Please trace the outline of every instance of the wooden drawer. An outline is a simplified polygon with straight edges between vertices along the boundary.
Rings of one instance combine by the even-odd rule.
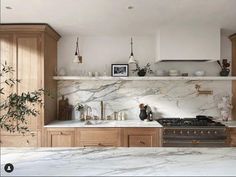
[[[47,132],[47,146],[50,147],[71,147],[75,146],[75,132],[73,128],[66,128],[62,129],[60,128],[57,128],[53,129],[48,129]]]
[[[38,143],[37,136],[17,136],[13,135],[12,137],[12,135],[6,136],[7,135],[2,135],[0,140],[1,142],[1,147],[35,147],[39,146],[37,145]]]
[[[123,137],[123,145],[126,147],[155,147],[160,146],[159,131],[161,130],[157,128],[124,128]]]
[[[153,143],[152,140],[153,139],[151,135],[129,135],[129,145],[127,146],[132,147],[151,147]]]
[[[120,129],[118,128],[81,128],[77,130],[76,142],[77,146],[95,146],[99,147],[116,146],[120,146]]]

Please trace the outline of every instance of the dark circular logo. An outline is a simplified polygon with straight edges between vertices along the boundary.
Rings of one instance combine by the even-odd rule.
[[[11,173],[14,169],[14,167],[11,163],[7,163],[6,165],[5,163],[4,169],[7,173]]]

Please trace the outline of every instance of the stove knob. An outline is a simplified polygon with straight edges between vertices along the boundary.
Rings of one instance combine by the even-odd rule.
[[[195,132],[194,130],[194,134],[197,134],[196,130]]]
[[[214,134],[217,134],[217,131],[214,131]]]
[[[208,131],[206,132],[209,134],[212,132]]]
[[[205,132],[202,131],[199,133],[203,134]]]
[[[173,134],[176,134],[176,131],[174,129]]]
[[[183,134],[182,130],[181,129],[180,134]]]
[[[188,132],[187,130],[187,134],[190,134],[189,130]]]

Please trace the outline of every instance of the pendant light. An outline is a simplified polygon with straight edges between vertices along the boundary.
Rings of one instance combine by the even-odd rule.
[[[135,64],[136,62],[135,57],[134,59],[133,48],[133,40],[131,36],[131,53],[129,59],[128,64]]]
[[[79,45],[79,39],[77,36],[76,47],[75,54],[73,62],[76,63],[82,63],[82,56],[80,56]]]

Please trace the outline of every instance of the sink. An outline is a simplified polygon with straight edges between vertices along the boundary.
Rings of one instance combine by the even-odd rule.
[[[98,120],[87,120],[87,122],[86,120],[84,124],[87,125],[101,125],[110,124],[114,124],[114,121],[99,120]]]

